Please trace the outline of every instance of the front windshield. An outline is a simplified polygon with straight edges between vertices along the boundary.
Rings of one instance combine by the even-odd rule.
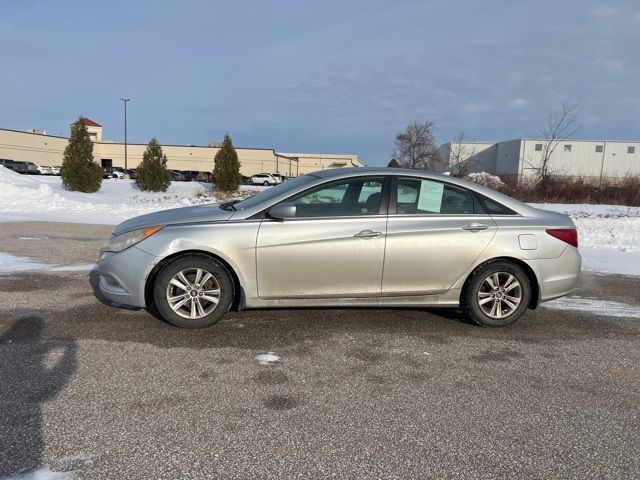
[[[256,195],[234,204],[233,206],[237,210],[246,210],[269,200],[298,187],[311,182],[317,179],[317,177],[310,175],[304,175],[288,181],[284,182],[272,187],[270,187]]]

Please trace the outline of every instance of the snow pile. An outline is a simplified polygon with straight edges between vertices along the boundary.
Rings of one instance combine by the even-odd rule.
[[[640,207],[630,207],[615,205],[559,204],[530,204],[534,207],[557,212],[570,216],[578,228],[579,248],[583,258],[583,270],[595,272],[612,273],[624,275],[640,275]]]
[[[475,183],[495,190],[499,189],[505,185],[503,181],[499,177],[495,176],[483,171],[484,172],[473,173],[469,173],[465,178],[465,179]]]
[[[165,193],[144,192],[140,191],[133,180],[104,179],[100,191],[93,193],[70,192],[63,187],[60,177],[36,176],[20,175],[0,165],[0,221],[63,221],[84,223],[117,224],[131,217],[159,210],[206,203],[218,203],[217,193],[210,184],[201,182],[173,182]],[[242,189],[244,195],[250,195],[252,190],[260,190],[265,188],[249,186]]]
[[[558,212],[570,216],[576,225],[579,233],[579,243],[581,247],[600,249],[608,249],[626,252],[640,252],[640,207],[631,207],[612,205],[564,204],[530,204],[537,208]]]

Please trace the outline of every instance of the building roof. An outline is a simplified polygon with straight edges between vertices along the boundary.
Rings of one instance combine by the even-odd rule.
[[[94,121],[86,117],[81,120],[83,120],[83,124],[88,127],[101,127],[103,126]]]

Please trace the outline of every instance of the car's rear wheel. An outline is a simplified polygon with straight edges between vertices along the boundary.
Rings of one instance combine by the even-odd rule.
[[[268,181],[264,181],[263,184],[265,186],[269,186],[270,183]]]
[[[496,261],[484,265],[473,272],[465,288],[463,296],[463,308],[467,317],[480,325],[490,327],[501,327],[511,324],[520,318],[529,307],[531,296],[531,286],[528,276],[520,266],[507,261]]]
[[[158,312],[164,320],[173,325],[184,328],[202,328],[210,326],[219,320],[228,311],[233,300],[233,282],[225,266],[214,259],[201,255],[181,257],[169,264],[157,275],[153,292],[155,305]]]

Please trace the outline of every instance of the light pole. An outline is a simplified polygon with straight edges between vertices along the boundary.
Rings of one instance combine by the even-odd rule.
[[[125,152],[124,178],[127,179],[129,178],[128,169],[127,146],[127,103],[131,100],[128,98],[120,98],[124,103],[124,154]]]

